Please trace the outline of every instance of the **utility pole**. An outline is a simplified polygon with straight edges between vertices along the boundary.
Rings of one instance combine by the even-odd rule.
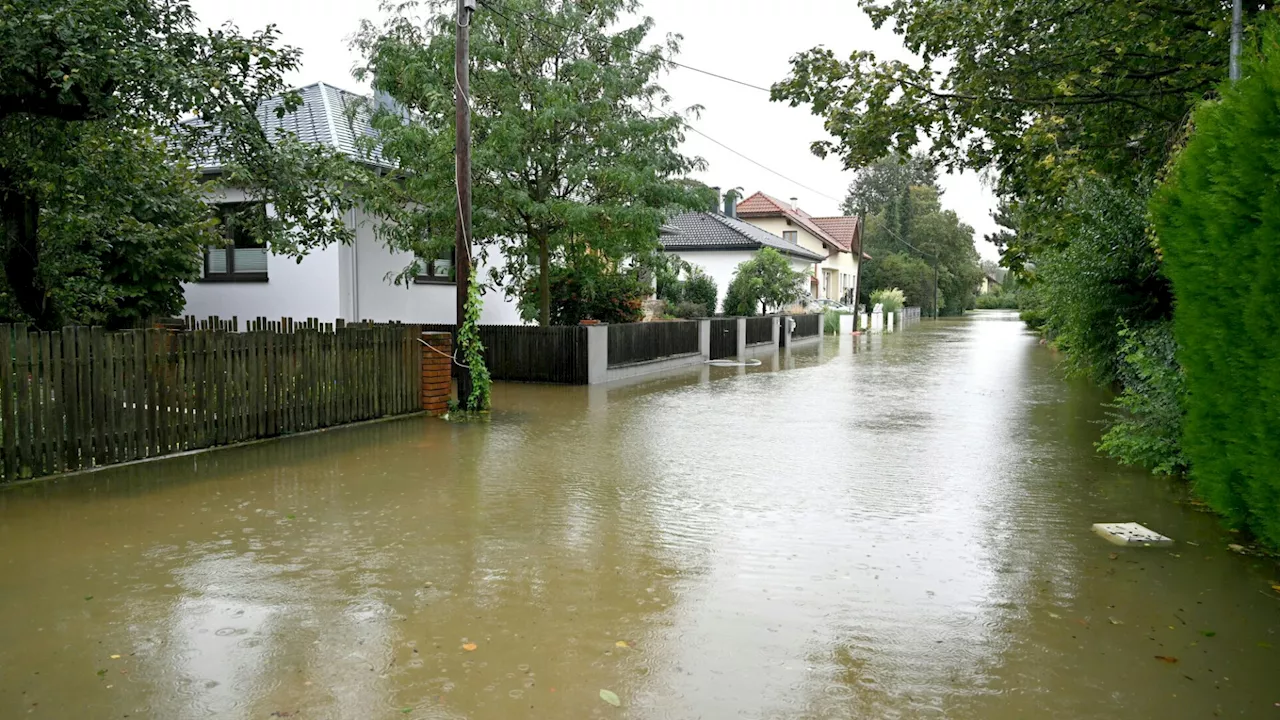
[[[472,217],[470,103],[469,92],[469,31],[472,15],[476,7],[476,0],[457,0],[455,67],[456,85],[455,90],[457,214],[455,244],[456,316],[454,346],[458,347],[458,334],[464,321],[471,277],[471,223]],[[471,375],[469,367],[458,365],[459,404],[464,405],[471,392]]]
[[[937,320],[939,315],[938,302],[938,259],[935,254],[933,263],[934,277],[933,308],[933,319]]]
[[[1242,0],[1234,0],[1233,4],[1230,43],[1229,70],[1229,78],[1232,83],[1240,79],[1240,72],[1239,56],[1241,51],[1242,29]]]

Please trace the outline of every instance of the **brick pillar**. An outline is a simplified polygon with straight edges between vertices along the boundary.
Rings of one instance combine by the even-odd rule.
[[[452,357],[453,350],[451,334],[446,332],[423,332],[420,339],[427,344],[421,346],[421,368],[422,376],[421,399],[421,409],[434,416],[444,415],[447,411],[452,391]]]

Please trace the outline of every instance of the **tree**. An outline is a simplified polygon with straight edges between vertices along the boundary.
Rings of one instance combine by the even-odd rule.
[[[298,51],[276,46],[277,32],[271,27],[244,37],[233,26],[199,33],[191,8],[182,0],[15,0],[0,9],[0,267],[3,273],[0,315],[50,329],[69,321],[126,325],[151,315],[177,312],[182,306],[181,282],[197,277],[200,247],[220,241],[194,167],[215,158],[227,183],[243,188],[251,199],[271,203],[276,212],[254,221],[254,230],[278,252],[300,256],[312,247],[350,238],[340,216],[348,205],[341,190],[353,169],[331,154],[288,137],[267,138],[256,112],[271,96],[285,96],[275,109],[282,114],[296,107],[299,98],[287,93],[281,77],[298,66]]]
[[[761,314],[767,313],[770,308],[778,309],[798,301],[801,296],[801,283],[805,274],[792,270],[789,260],[774,249],[766,247],[761,249],[752,259],[739,264],[727,289],[724,301],[724,311],[725,315],[754,316],[758,309]]]
[[[1179,358],[1185,370],[1185,425],[1182,440],[1196,490],[1237,528],[1250,530],[1273,547],[1280,548],[1280,376],[1280,275],[1276,238],[1280,230],[1280,189],[1274,171],[1280,161],[1280,113],[1275,102],[1280,93],[1280,22],[1267,20],[1242,56],[1242,79],[1219,88],[1220,99],[1204,102],[1193,115],[1194,132],[1149,206],[1177,301],[1173,318]]]
[[[699,266],[691,266],[687,279],[684,283],[683,294],[683,299],[687,302],[698,304],[704,308],[704,313],[714,313],[717,306],[718,296],[718,289],[714,279],[709,276]]]
[[[998,193],[1044,208],[1053,208],[1061,190],[1085,171],[1129,179],[1161,167],[1196,97],[1210,91],[1226,72],[1230,2],[1169,3],[1164,0],[1134,0],[1125,4],[1095,0],[1048,0],[1032,4],[993,0],[956,3],[949,0],[861,0],[863,8],[877,28],[890,25],[921,62],[879,61],[872,52],[856,51],[843,61],[827,48],[815,48],[793,57],[791,75],[773,87],[773,99],[811,106],[835,140],[814,143],[815,152],[837,154],[849,168],[862,167],[891,152],[905,158],[924,134],[930,138],[929,157],[948,167],[998,171]],[[1270,5],[1262,0],[1245,0],[1251,17]]]
[[[508,0],[499,8],[487,5],[471,18],[473,153],[474,242],[483,258],[500,252],[503,262],[492,267],[490,280],[514,295],[536,287],[540,323],[552,322],[552,267],[587,255],[565,250],[573,245],[589,247],[590,255],[616,263],[655,252],[660,224],[673,208],[702,209],[710,202],[705,188],[682,178],[704,164],[679,152],[685,121],[664,109],[668,97],[655,80],[679,47],[675,36],[656,48],[643,45],[653,20],[616,27],[639,6],[634,0],[544,3],[533,0]],[[377,212],[397,220],[378,229],[386,244],[432,258],[450,241],[457,201],[454,180],[454,4],[440,2],[423,22],[405,5],[381,28],[365,22],[355,42],[366,58],[358,74],[399,102],[400,108],[384,108],[373,115],[382,153],[404,171],[375,201]]]
[[[912,186],[937,186],[938,177],[936,164],[926,153],[914,152],[904,162],[893,156],[881,158],[865,168],[860,169],[848,189],[846,197],[841,206],[841,211],[848,216],[863,213],[872,214],[884,212],[904,197]]]

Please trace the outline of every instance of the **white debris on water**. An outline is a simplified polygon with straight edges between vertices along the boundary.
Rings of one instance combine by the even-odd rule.
[[[1097,523],[1092,526],[1094,532],[1116,545],[1129,546],[1167,546],[1173,544],[1173,540],[1134,522],[1125,522],[1121,523]]]

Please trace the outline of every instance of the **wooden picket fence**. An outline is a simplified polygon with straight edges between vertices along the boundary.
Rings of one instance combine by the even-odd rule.
[[[247,332],[236,332],[221,323],[187,326],[196,329],[105,331],[101,328],[74,327],[57,332],[34,332],[21,325],[0,325],[0,482],[77,470],[416,411],[420,403],[419,328],[413,325],[341,325],[258,320],[249,323]]]

